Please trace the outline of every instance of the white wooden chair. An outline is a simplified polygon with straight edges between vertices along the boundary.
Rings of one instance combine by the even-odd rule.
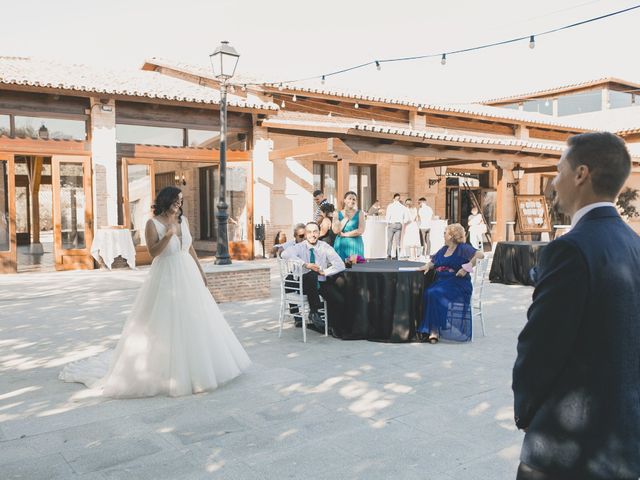
[[[482,297],[485,278],[488,274],[489,263],[492,257],[492,253],[487,253],[482,260],[478,260],[474,269],[472,276],[472,284],[473,288],[471,301],[472,313],[472,322],[476,323],[479,318],[483,336],[486,336],[485,325],[483,315]],[[472,324],[472,342],[474,335],[474,328]]]
[[[280,283],[281,297],[279,319],[279,331],[278,336],[281,337],[285,317],[294,317],[299,316],[302,320],[303,341],[306,343],[306,322],[310,309],[307,296],[303,294],[303,270],[302,266],[299,262],[278,258],[280,273]],[[323,307],[317,311],[325,321],[325,336],[328,336],[328,312],[326,300],[320,297],[323,303]],[[297,307],[298,312],[294,314],[290,312],[290,307]]]

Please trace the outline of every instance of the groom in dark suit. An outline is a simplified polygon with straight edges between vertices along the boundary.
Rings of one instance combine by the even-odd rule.
[[[640,239],[618,215],[614,202],[630,172],[631,160],[623,140],[612,134],[603,132],[582,134],[571,137],[558,165],[558,173],[553,182],[558,208],[573,218],[571,231],[549,244],[541,255],[533,301],[528,311],[528,321],[518,339],[518,354],[513,371],[514,408],[516,425],[525,432],[517,479],[637,479],[640,475]]]

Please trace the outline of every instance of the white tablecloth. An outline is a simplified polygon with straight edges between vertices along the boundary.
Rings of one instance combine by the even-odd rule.
[[[371,216],[367,218],[365,231],[363,235],[363,239],[365,251],[365,258],[386,258],[387,242],[387,224],[384,217]],[[448,223],[446,220],[435,219],[431,221],[430,239],[431,243],[431,250],[430,254],[435,254],[438,250],[444,246],[444,231]]]
[[[387,224],[384,217],[370,216],[366,220],[366,225],[364,234],[362,236],[364,244],[365,258],[386,258],[387,238]]]
[[[431,250],[430,254],[433,255],[440,249],[444,246],[444,232],[446,227],[448,223],[447,220],[433,219],[431,222],[430,236]]]
[[[109,270],[114,260],[117,256],[121,256],[126,259],[128,264],[131,268],[135,269],[135,263],[136,253],[129,229],[122,229],[100,228],[97,231],[92,244],[91,251],[92,256],[98,261],[102,259]]]

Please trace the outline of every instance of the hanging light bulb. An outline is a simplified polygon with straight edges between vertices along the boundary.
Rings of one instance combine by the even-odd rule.
[[[549,107],[550,103],[548,97],[545,101],[545,107]]]
[[[442,54],[441,61],[441,65],[446,65],[447,60],[446,59],[446,54]]]
[[[375,63],[377,70],[379,71],[381,70],[381,66],[380,62],[376,60]]]
[[[247,91],[247,86],[245,83],[242,87],[242,91],[245,92]]]
[[[285,108],[286,104],[284,98],[281,103],[281,108]]]
[[[293,102],[297,102],[297,96],[294,94],[292,98],[292,100]]]
[[[324,85],[325,83],[325,75],[323,75],[321,79],[321,84]]]
[[[354,108],[357,109],[359,108],[359,104],[357,103],[355,103]]]
[[[328,115],[329,118],[332,118],[332,112],[329,112]]]
[[[281,82],[278,87],[278,90],[281,91],[283,90],[283,85]]]
[[[529,47],[530,49],[534,49],[535,47],[535,36],[533,35],[530,36]]]

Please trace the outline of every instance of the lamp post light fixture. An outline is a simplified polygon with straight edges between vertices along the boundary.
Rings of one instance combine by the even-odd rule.
[[[447,170],[447,166],[445,165],[440,165],[442,166],[434,167],[434,171],[437,177],[437,179],[429,179],[428,182],[429,188],[430,188],[440,182],[446,175]]]
[[[506,184],[508,188],[515,187],[519,184],[520,180],[523,178],[525,171],[519,164],[516,164],[513,169],[512,172],[514,180],[514,182],[510,182]]]
[[[234,75],[240,55],[236,51],[227,41],[222,41],[220,46],[209,56],[215,77],[220,80],[220,123],[221,127],[220,138],[219,194],[216,217],[218,226],[216,256],[215,264],[222,265],[231,264],[228,246],[228,216],[226,198],[226,148],[227,126],[227,82]]]

